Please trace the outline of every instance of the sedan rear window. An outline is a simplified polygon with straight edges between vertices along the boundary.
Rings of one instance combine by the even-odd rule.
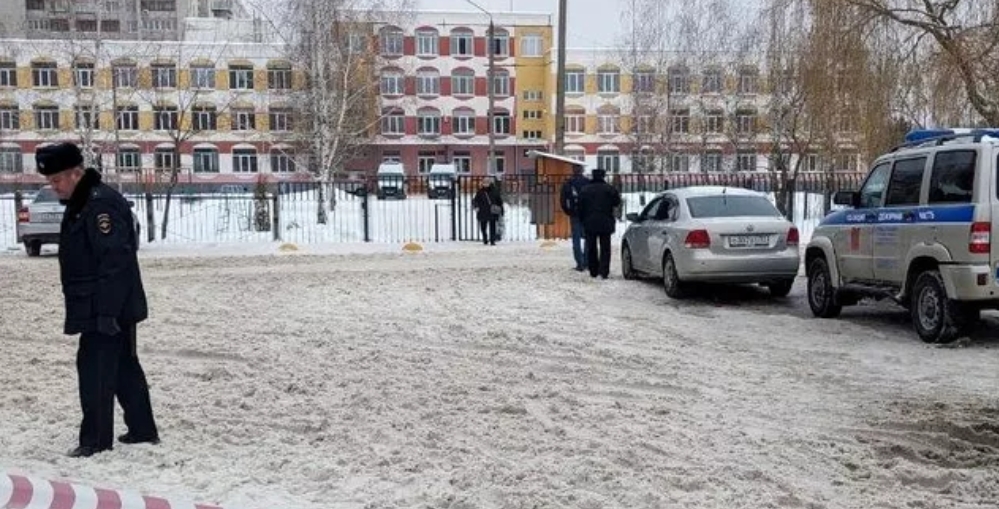
[[[43,203],[54,202],[58,201],[58,197],[54,191],[50,188],[42,188],[37,194],[35,198],[33,203]]]
[[[744,216],[767,217],[779,217],[780,213],[769,200],[763,197],[755,196],[735,195],[729,196],[718,195],[714,196],[691,197],[686,200],[692,218],[737,217]]]

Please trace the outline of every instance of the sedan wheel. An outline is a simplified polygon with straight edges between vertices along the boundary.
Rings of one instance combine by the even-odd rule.
[[[634,280],[638,278],[637,274],[634,270],[632,256],[629,245],[625,244],[622,249],[622,275],[625,280]]]
[[[685,283],[681,281],[678,275],[672,254],[667,253],[663,265],[663,276],[665,293],[671,298],[676,299],[680,299],[685,297],[687,292]]]

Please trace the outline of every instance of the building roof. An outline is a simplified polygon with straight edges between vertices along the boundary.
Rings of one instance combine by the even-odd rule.
[[[586,167],[585,162],[572,158],[535,150],[531,150],[527,154],[529,158],[535,158],[539,157],[548,158],[568,163],[575,166]]]

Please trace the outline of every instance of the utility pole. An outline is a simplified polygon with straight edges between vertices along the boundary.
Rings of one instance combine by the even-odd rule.
[[[558,15],[557,67],[556,79],[555,145],[554,150],[555,154],[562,155],[564,150],[565,126],[565,68],[566,64],[567,0],[559,0]]]
[[[487,73],[488,101],[488,110],[487,114],[489,143],[488,149],[489,151],[487,161],[487,173],[495,173],[496,167],[495,144],[496,130],[494,113],[495,91],[495,28],[493,17],[490,13],[471,0],[466,0],[466,2],[475,7],[489,17],[489,25],[487,33],[488,69]]]

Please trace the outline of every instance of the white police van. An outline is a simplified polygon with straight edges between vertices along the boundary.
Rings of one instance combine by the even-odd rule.
[[[830,213],[816,228],[806,250],[805,259],[808,282],[808,302],[815,317],[832,318],[840,314],[842,307],[857,304],[862,298],[890,299],[909,309],[916,332],[924,342],[945,343],[966,335],[977,322],[982,309],[999,309],[999,247],[990,240],[997,235],[992,218],[999,217],[999,129],[962,129],[911,130],[902,145],[876,159],[859,191],[837,193],[833,202],[851,208]]]

